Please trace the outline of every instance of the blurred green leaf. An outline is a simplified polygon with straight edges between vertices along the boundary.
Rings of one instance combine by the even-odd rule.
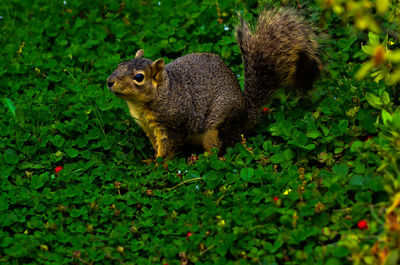
[[[11,100],[12,99],[7,98],[5,99],[4,100],[5,104],[10,110],[15,117],[15,114],[16,116],[15,111],[16,108]]]
[[[380,98],[371,93],[367,92],[366,94],[366,98],[369,104],[373,107],[377,109],[382,109],[383,102],[382,101]]]

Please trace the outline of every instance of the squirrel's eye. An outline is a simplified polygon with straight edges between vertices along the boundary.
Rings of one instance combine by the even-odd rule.
[[[135,75],[133,79],[140,83],[141,82],[144,80],[144,75],[142,74],[139,74]]]

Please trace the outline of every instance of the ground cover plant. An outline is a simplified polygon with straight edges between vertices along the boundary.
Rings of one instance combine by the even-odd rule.
[[[0,5],[0,88],[0,262],[8,264],[344,264],[397,264],[399,259],[400,229],[399,220],[400,120],[398,83],[400,79],[400,53],[398,31],[399,4],[394,1],[269,1],[158,1],[45,1],[5,0]],[[233,32],[239,11],[248,19],[254,18],[263,4],[270,7],[285,5],[303,9],[304,16],[322,30],[324,66],[315,90],[306,99],[279,93],[272,103],[264,108],[265,117],[253,135],[246,136],[222,156],[199,153],[189,157],[182,155],[167,161],[152,161],[153,150],[145,135],[129,115],[124,102],[107,91],[105,80],[119,62],[132,57],[139,48],[145,49],[147,58],[163,58],[168,62],[186,53],[207,51],[218,54],[243,81],[243,68]]]

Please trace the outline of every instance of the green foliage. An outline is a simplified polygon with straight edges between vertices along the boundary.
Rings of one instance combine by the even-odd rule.
[[[365,62],[358,71],[356,78],[360,79],[365,77],[369,72],[373,71],[372,76],[374,76],[376,81],[383,80],[390,85],[396,85],[400,80],[400,50],[397,44],[400,40],[398,31],[400,9],[400,2],[388,0],[353,0],[349,1],[337,0],[318,0],[326,10],[331,10],[346,20],[353,21],[356,28],[362,30],[370,30],[368,44],[362,47],[363,52],[368,55],[371,59]]]
[[[373,218],[370,223],[370,233],[364,233],[348,234],[341,239],[338,244],[347,248],[352,253],[351,260],[356,264],[398,264],[399,260],[399,252],[398,243],[400,239],[400,228],[399,224],[400,206],[400,181],[399,177],[400,170],[399,166],[400,138],[400,113],[399,108],[395,113],[390,113],[384,109],[382,111],[382,120],[378,125],[380,130],[379,139],[375,144],[381,158],[381,162],[377,172],[381,175],[385,189],[391,201],[383,201],[374,205],[371,204],[371,217]]]
[[[369,199],[372,219],[370,223],[369,233],[347,233],[337,244],[345,247],[351,252],[350,260],[355,264],[396,264],[400,261],[398,248],[400,235],[399,216],[400,195],[399,191],[400,183],[399,176],[400,170],[399,166],[400,120],[400,113],[398,103],[400,99],[397,85],[400,80],[399,56],[400,52],[399,48],[398,27],[399,23],[398,16],[400,8],[398,1],[382,0],[371,1],[367,0],[345,2],[339,1],[325,2],[325,7],[330,6],[335,13],[346,19],[353,17],[355,25],[358,29],[369,29],[368,38],[368,44],[362,46],[362,52],[371,58],[362,64],[355,76],[358,79],[365,78],[369,72],[373,71],[371,75],[376,83],[382,84],[381,80],[391,87],[382,86],[374,91],[365,91],[365,100],[374,108],[381,111],[376,123],[379,133],[378,137],[370,147],[376,149],[381,161],[377,170],[390,201],[385,200],[373,202]],[[343,6],[349,11],[344,12]],[[365,148],[365,144],[360,146]]]
[[[261,1],[135,1],[119,3],[110,0],[92,2],[72,1],[24,1],[8,0],[0,6],[1,48],[0,73],[0,207],[0,261],[9,264],[116,264],[183,264],[187,260],[197,264],[344,264],[354,261],[362,262],[375,261],[378,254],[367,255],[378,240],[390,238],[388,260],[396,261],[397,257],[390,231],[393,215],[381,216],[388,206],[398,216],[398,151],[399,117],[397,92],[381,80],[355,79],[376,36],[369,34],[370,43],[361,50],[361,43],[367,43],[368,36],[355,30],[349,23],[339,21],[339,16],[321,12],[317,3],[298,1],[305,9],[312,10],[307,19],[326,25],[327,39],[324,48],[324,71],[309,99],[289,97],[281,92],[269,106],[270,110],[253,135],[227,150],[223,157],[207,153],[194,155],[188,159],[182,154],[168,161],[149,162],[153,151],[148,139],[130,117],[124,102],[107,91],[105,80],[119,62],[132,57],[139,48],[144,48],[147,58],[163,57],[167,62],[189,52],[212,52],[217,54],[243,79],[240,55],[233,33],[238,11],[251,20],[258,12]],[[368,220],[369,230],[359,230],[356,223],[361,220]],[[277,1],[264,1],[267,6],[280,6]],[[297,1],[283,1],[283,5],[297,6]],[[383,252],[384,246],[378,246],[375,253]]]

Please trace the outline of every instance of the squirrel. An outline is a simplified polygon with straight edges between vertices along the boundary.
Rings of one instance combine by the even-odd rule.
[[[108,77],[107,82],[110,91],[127,102],[130,113],[149,138],[154,149],[156,157],[169,157],[178,153],[184,145],[192,145],[200,147],[209,152],[214,148],[223,150],[239,141],[242,135],[253,128],[262,114],[261,108],[272,99],[275,91],[281,88],[292,89],[303,92],[310,90],[319,73],[319,46],[314,28],[293,9],[261,10],[254,29],[241,17],[236,29],[236,37],[241,53],[245,71],[244,84],[244,91],[242,91],[235,75],[219,56],[209,53],[194,53],[185,55],[167,64],[161,58],[154,61],[143,58],[144,50],[138,50],[134,59],[120,63],[114,72]]]

